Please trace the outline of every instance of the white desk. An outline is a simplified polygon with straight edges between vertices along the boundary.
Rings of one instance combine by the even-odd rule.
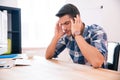
[[[62,61],[51,59],[53,60],[47,60],[43,57],[38,57],[40,58],[34,59],[31,61],[31,65],[29,66],[15,66],[10,69],[0,69],[0,80],[120,80],[120,72],[110,70],[99,68],[100,69],[95,69],[91,67],[83,65],[71,63],[69,63]]]

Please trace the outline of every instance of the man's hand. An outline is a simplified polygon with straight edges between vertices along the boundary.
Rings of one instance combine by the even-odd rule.
[[[71,30],[73,37],[74,35],[74,33],[77,32],[81,32],[82,30],[82,22],[79,16],[80,15],[75,15],[77,16],[73,19],[76,21],[71,20]]]
[[[58,21],[55,28],[55,36],[57,36],[59,38],[65,34],[62,29],[62,27],[59,23]]]

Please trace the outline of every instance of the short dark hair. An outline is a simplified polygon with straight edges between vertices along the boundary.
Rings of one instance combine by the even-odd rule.
[[[77,14],[80,15],[80,13],[77,7],[72,4],[67,4],[65,5],[60,9],[56,15],[57,17],[61,17],[65,15],[68,15],[73,18],[76,17]]]

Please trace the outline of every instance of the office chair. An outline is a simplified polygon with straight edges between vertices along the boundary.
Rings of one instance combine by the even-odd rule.
[[[118,70],[119,58],[120,46],[119,42],[108,42],[108,54],[107,67],[108,69],[117,71]]]

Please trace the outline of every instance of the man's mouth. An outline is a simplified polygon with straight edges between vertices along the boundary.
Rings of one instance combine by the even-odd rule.
[[[69,34],[71,32],[69,31],[65,31],[65,34]]]
[[[64,33],[68,33],[69,32],[64,30]]]

